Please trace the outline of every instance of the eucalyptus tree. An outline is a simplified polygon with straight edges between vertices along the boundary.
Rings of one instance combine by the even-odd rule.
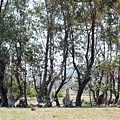
[[[56,18],[52,17],[56,14],[55,13],[52,7],[51,8],[52,4],[51,5],[49,1],[43,1],[45,2],[40,2],[40,5],[42,4],[42,6],[39,6],[39,5],[34,7],[38,18],[38,16],[43,19],[40,19],[41,22],[42,20],[41,25],[38,25],[41,27],[42,25],[42,30],[44,31],[40,33],[42,34],[41,36],[45,34],[47,34],[43,37],[41,38],[45,40],[44,44],[45,43],[46,43],[45,47],[45,51],[43,52],[45,52],[44,56],[45,55],[43,66],[43,79],[41,81],[40,90],[39,95],[38,95],[40,100],[46,99],[45,98],[47,91],[48,84],[50,83],[52,77],[53,71],[53,62],[54,58],[53,54],[54,50],[53,42],[54,44],[53,37],[53,27],[54,19]],[[50,61],[50,74],[48,68],[49,64]],[[49,79],[47,79],[47,78],[49,72]],[[48,10],[52,11],[49,14]],[[54,5],[57,3],[53,4]]]
[[[26,26],[28,18],[27,12],[28,2],[27,0],[22,0],[18,2],[17,1],[13,1],[11,4],[11,11],[12,11],[14,15],[16,15],[14,19],[15,19],[14,35],[12,47],[11,52],[11,58],[10,60],[12,68],[13,66],[13,71],[11,71],[15,74],[14,75],[13,77],[17,80],[18,86],[20,93],[16,98],[15,101],[19,100],[22,96],[23,94],[23,90],[21,84],[23,81],[24,83],[24,93],[26,93],[26,79],[22,81],[21,82],[22,78],[21,76],[23,71],[24,72],[25,70],[25,79],[26,77],[26,69],[22,68],[24,67],[23,65],[25,60],[23,59],[24,57],[25,52],[26,48],[26,43],[27,43],[29,39],[27,31],[27,24]],[[27,105],[27,101],[26,94],[24,94],[26,102],[26,106]]]
[[[27,14],[25,14],[26,10],[25,10],[27,6],[27,1],[23,0],[19,1],[19,3],[16,1],[9,2],[8,0],[7,0],[5,4],[4,1],[1,1],[1,6],[0,6],[1,11],[0,16],[2,22],[0,22],[1,29],[0,33],[1,37],[0,35],[1,46],[0,49],[1,49],[0,53],[2,65],[4,69],[1,69],[2,72],[1,73],[3,74],[1,79],[4,79],[4,71],[7,74],[11,74],[11,78],[16,78],[19,86],[20,91],[20,95],[16,97],[16,102],[22,95],[22,88],[20,84],[20,77],[21,63],[23,54],[25,47],[25,45],[28,40],[28,39],[25,28],[25,20],[27,16]],[[4,106],[7,106],[7,101],[6,92],[4,92],[3,86],[4,80],[1,84],[1,90],[3,98],[3,101]],[[5,68],[7,68],[6,71],[5,70]],[[14,74],[15,76],[15,77],[13,76]],[[12,87],[11,84],[10,87]],[[5,105],[4,103],[5,102]]]
[[[90,74],[91,76],[91,69],[94,63],[95,51],[95,44],[96,38],[95,33],[96,29],[95,25],[96,27],[96,22],[98,18],[97,10],[98,4],[96,0],[94,1],[82,2],[78,2],[76,3],[77,7],[76,11],[77,17],[77,22],[81,25],[79,26],[83,26],[83,28],[81,27],[79,28],[83,31],[80,32],[83,32],[83,36],[86,36],[82,38],[84,39],[87,38],[86,47],[86,53],[83,54],[85,54],[86,66],[86,70],[82,79],[81,78],[81,73],[77,65],[76,66],[75,55],[75,42],[76,40],[74,39],[74,35],[73,31],[71,35],[72,39],[71,38],[72,42],[72,52],[73,64],[78,75],[78,86],[79,84],[78,92],[76,98],[76,106],[81,106],[81,97],[84,89],[88,82],[89,82],[91,78]],[[85,41],[83,40],[81,39],[81,41]],[[81,63],[83,62],[82,60]]]
[[[106,70],[109,72],[106,73],[108,80],[107,79],[106,84],[108,87],[110,83],[110,88],[107,88],[106,93],[106,98],[108,98],[108,102],[110,102],[112,99],[112,95],[113,93],[116,99],[115,102],[117,101],[118,97],[115,86],[116,86],[117,83],[115,79],[116,68],[117,68],[114,62],[114,59],[116,55],[119,51],[119,47],[116,46],[119,46],[119,41],[118,43],[119,39],[119,19],[118,15],[119,17],[118,7],[120,3],[118,2],[120,1],[115,1],[111,2],[109,1],[107,5],[105,7],[106,11],[104,15],[103,16],[103,21],[102,19],[104,26],[102,25],[103,28],[102,29],[103,31],[101,33],[101,37],[103,41],[105,46],[104,47],[104,61],[106,60],[107,64],[105,66],[108,65],[109,69]],[[110,93],[110,96],[107,95],[107,91],[111,92]],[[103,27],[106,26],[108,27]]]
[[[43,55],[42,60],[40,64],[42,64],[42,68],[41,71],[43,71],[41,75],[42,75],[41,77],[42,79],[41,80],[40,91],[38,95],[38,101],[40,102],[44,100],[45,98],[48,101],[51,91],[51,89],[54,83],[56,76],[54,79],[53,74],[55,75],[54,71],[53,67],[54,68],[55,63],[54,59],[58,60],[55,57],[55,47],[57,42],[55,42],[55,38],[57,38],[56,36],[56,32],[59,32],[55,29],[55,25],[57,21],[54,19],[56,19],[56,15],[58,14],[56,9],[58,5],[58,1],[45,1],[47,0],[39,2],[39,4],[35,4],[34,9],[35,10],[30,13],[34,13],[35,11],[35,15],[34,16],[39,24],[37,27],[39,28],[36,30],[37,36],[40,40],[38,40],[42,43],[44,56]],[[48,87],[49,83],[51,87],[49,89]],[[60,74],[58,76],[62,73],[60,71]]]
[[[24,56],[25,54],[24,59],[26,60],[27,68],[28,68],[27,75],[27,80],[28,78],[27,85],[28,83],[31,87],[33,82],[34,86],[34,87],[37,93],[39,93],[39,89],[41,84],[41,80],[43,69],[43,59],[44,55],[42,45],[39,43],[29,42],[27,45],[27,46]],[[28,79],[32,78],[34,79],[30,80]]]
[[[68,18],[72,21],[69,22],[74,24],[72,25],[71,26],[71,45],[72,50],[73,66],[74,66],[76,71],[77,71],[78,77],[78,81],[79,87],[76,99],[76,106],[81,106],[81,97],[84,89],[87,84],[91,79],[91,70],[94,64],[94,61],[98,61],[99,64],[99,61],[97,60],[98,56],[99,51],[100,52],[97,48],[98,44],[102,45],[101,44],[101,38],[100,40],[102,30],[100,26],[105,23],[103,23],[103,15],[107,14],[108,13],[103,13],[110,7],[111,3],[112,5],[116,4],[116,1],[114,1],[114,3],[109,2],[111,1],[106,1],[106,2],[94,0],[93,1],[89,0],[91,1],[80,1],[74,2],[69,1],[75,6],[73,7],[74,11],[70,18]],[[80,52],[85,56],[85,59],[81,60],[81,63],[85,63],[86,65],[84,73],[84,76],[82,76],[78,66],[77,59],[75,54],[77,50],[75,47],[76,45],[77,40],[75,38],[75,33],[78,33],[73,31],[75,31],[75,25],[76,26],[78,32],[78,30],[80,31],[79,35],[81,39],[80,39],[79,43],[84,43],[84,47],[86,44],[86,47],[82,50],[84,51],[86,48],[86,53],[84,52]],[[76,16],[73,15],[76,14]],[[72,20],[73,18],[75,20]],[[75,23],[76,20],[76,25]]]
[[[58,95],[59,92],[63,86],[67,81],[66,82],[67,76],[66,72],[68,64],[66,63],[68,63],[67,58],[68,60],[69,48],[69,24],[70,24],[68,19],[69,17],[68,10],[66,9],[67,7],[68,2],[63,0],[62,0],[57,4],[59,4],[58,8],[60,11],[58,16],[57,16],[61,22],[62,23],[57,22],[59,23],[55,25],[60,27],[59,28],[58,31],[63,33],[64,34],[63,38],[64,37],[63,39],[61,35],[61,37],[60,42],[58,46],[61,51],[61,47],[63,50],[63,61],[61,69],[63,69],[62,79],[60,85],[55,93],[55,97],[56,105],[59,106],[60,106],[57,95]],[[53,84],[52,82],[51,89],[53,85]],[[59,34],[58,36],[60,37]],[[59,17],[60,15],[60,19]],[[56,28],[57,30],[57,27]],[[65,68],[62,68],[63,67]],[[55,80],[54,81],[55,83]]]
[[[107,1],[104,5],[102,10],[105,11],[102,15],[101,21],[99,22],[100,34],[99,36],[100,40],[99,40],[97,45],[98,49],[97,51],[97,55],[95,58],[95,63],[97,62],[95,71],[99,71],[97,77],[97,79],[94,79],[92,76],[92,80],[91,80],[94,85],[93,89],[90,88],[94,95],[94,99],[95,97],[95,91],[97,99],[99,96],[100,91],[103,90],[105,94],[106,104],[108,103],[109,104],[112,100],[113,99],[112,97],[113,93],[116,99],[117,97],[117,90],[115,86],[116,86],[117,82],[115,76],[116,71],[117,67],[115,62],[114,61],[115,57],[117,54],[119,50],[119,43],[118,44],[119,38],[119,28],[118,30],[119,22],[119,13],[118,11],[119,1],[115,1],[111,2],[112,1]],[[110,93],[110,97],[108,93],[108,91]]]
[[[36,41],[34,45],[32,43],[30,48],[29,46],[29,50],[26,50],[26,59],[28,53],[28,65],[32,66],[33,78],[35,82],[35,72],[42,71],[41,76],[40,74],[41,79],[40,90],[38,94],[38,102],[42,102],[45,98],[48,103],[49,101],[50,95],[53,85],[55,81],[62,73],[64,68],[64,80],[62,80],[62,83],[65,83],[66,77],[66,68],[68,61],[69,51],[71,54],[73,65],[76,71],[77,71],[79,88],[76,98],[76,106],[81,106],[81,97],[84,89],[87,84],[91,79],[91,70],[94,64],[94,60],[98,65],[97,58],[103,55],[103,59],[105,59],[104,55],[106,54],[106,48],[103,52],[101,46],[97,47],[102,44],[102,31],[104,28],[105,32],[105,36],[107,34],[104,25],[109,26],[103,22],[103,18],[102,13],[104,16],[107,8],[111,5],[115,6],[109,1],[99,1],[95,0],[91,1],[92,0],[86,1],[75,1],[67,0],[69,1],[61,0],[43,0],[45,1],[34,2],[33,7],[32,5],[33,10],[27,10],[31,15],[32,21],[29,22],[29,27],[31,42]],[[40,40],[40,47],[37,53],[35,46]],[[60,65],[59,59],[63,57],[63,60],[60,67],[56,67]],[[84,64],[84,74],[81,69]],[[56,69],[60,69],[59,73],[56,73]],[[105,41],[103,43],[105,46],[108,41]],[[19,11],[17,12],[21,13],[24,11]],[[97,54],[101,52],[100,56]],[[60,87],[57,92],[62,88]],[[20,52],[22,56],[24,54]],[[41,55],[41,61],[39,58]],[[35,49],[30,49],[33,47]],[[20,6],[17,3],[15,4]],[[26,44],[24,43],[23,47]],[[100,47],[101,51],[99,49]],[[56,96],[57,99],[57,93]],[[19,26],[22,27],[24,26]]]
[[[37,27],[39,29],[35,30],[40,40],[38,41],[42,41],[43,51],[44,51],[43,62],[41,62],[43,67],[42,69],[43,73],[42,74],[42,78],[40,87],[40,91],[38,95],[38,101],[42,101],[42,100],[46,99],[46,101],[49,101],[51,91],[55,81],[61,75],[63,70],[63,66],[65,66],[66,57],[67,51],[67,45],[68,33],[68,29],[66,24],[67,20],[65,10],[61,10],[63,9],[61,3],[62,5],[62,2],[58,0],[56,1],[52,0],[48,1],[45,0],[40,2],[34,6],[34,11],[30,12],[33,13],[35,12],[35,14],[34,14],[36,19],[39,24]],[[62,62],[58,61],[62,58],[63,58]],[[60,69],[58,74],[56,71],[59,71],[57,70]],[[66,67],[65,70],[66,72]],[[60,56],[62,57],[59,57]]]
[[[4,76],[6,68],[6,65],[9,64],[9,56],[10,58],[9,52],[12,44],[12,40],[13,36],[11,33],[13,32],[14,22],[15,21],[11,18],[14,16],[10,15],[12,14],[8,15],[10,3],[8,0],[6,2],[2,1],[1,0],[0,7],[0,22],[1,20],[0,25],[0,90],[2,101],[2,106],[6,106],[8,105],[7,100],[6,92],[4,88]]]

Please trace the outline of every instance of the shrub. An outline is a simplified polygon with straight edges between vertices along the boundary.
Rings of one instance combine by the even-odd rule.
[[[36,97],[37,94],[34,88],[32,88],[29,86],[28,85],[26,91],[27,97]]]
[[[37,94],[34,88],[31,88],[31,87],[27,85],[26,91],[27,97],[36,97]],[[16,81],[13,81],[12,88],[12,93],[15,97],[19,95],[19,89],[18,85]],[[4,82],[4,87],[7,93],[7,90],[10,86],[10,81],[9,80]],[[22,86],[23,88],[23,85],[21,81]]]
[[[58,96],[60,98],[64,97],[61,91],[60,93],[59,91]]]

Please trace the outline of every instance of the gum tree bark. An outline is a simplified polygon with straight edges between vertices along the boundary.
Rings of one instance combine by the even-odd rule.
[[[5,64],[2,59],[1,61],[0,59],[0,90],[2,101],[2,106],[7,107],[8,106],[7,95],[6,96],[7,92],[8,91],[5,91],[3,83],[4,81],[4,76],[5,68]]]

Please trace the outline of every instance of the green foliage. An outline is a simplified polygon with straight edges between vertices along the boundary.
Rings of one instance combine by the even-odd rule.
[[[7,91],[7,90],[10,86],[10,81],[8,80],[9,81],[4,81],[4,87],[6,91]]]
[[[92,88],[95,92],[96,91],[100,89],[99,80],[98,80],[94,81],[94,82],[92,86]]]
[[[34,88],[31,88],[31,87],[27,85],[26,91],[27,97],[36,97],[37,94]],[[14,96],[18,96],[19,94],[19,90],[18,85],[16,81],[14,81],[12,85],[12,93]],[[6,91],[7,91],[10,86],[10,81],[9,80],[4,82],[4,87]],[[23,88],[23,85],[22,86]]]
[[[61,91],[60,93],[59,91],[58,96],[60,98],[64,97]]]
[[[12,88],[12,93],[14,96],[18,96],[19,94],[19,90],[17,82],[14,82]]]
[[[55,94],[55,92],[53,90],[51,94],[51,99],[54,100]],[[60,93],[59,91],[58,96],[60,98],[64,97],[61,91]]]
[[[26,93],[27,93],[27,97],[36,97],[37,94],[34,88],[32,88],[29,86],[27,86]]]
[[[53,90],[51,93],[51,99],[54,100],[55,94],[55,92]]]
[[[16,81],[13,81],[12,86],[12,93],[14,96],[18,96],[19,94],[19,90],[18,85]],[[4,87],[6,90],[7,91],[10,86],[11,88],[10,81],[11,80],[8,80],[4,82]]]

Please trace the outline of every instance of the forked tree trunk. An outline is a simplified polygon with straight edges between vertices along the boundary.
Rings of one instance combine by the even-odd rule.
[[[51,81],[49,88],[47,92],[47,96],[46,97],[48,102],[49,102],[50,94],[52,90],[52,88],[54,84],[56,79],[58,79],[61,74],[62,74],[64,65],[66,58],[66,44],[68,36],[68,32],[66,30],[65,35],[65,40],[63,52],[63,61],[62,61],[60,70],[58,74],[54,77],[53,78]]]
[[[64,12],[62,11],[63,12],[63,17],[64,17],[64,30],[65,30],[65,35],[64,35],[64,42],[63,42],[64,44],[63,44],[63,60],[61,64],[60,70],[59,73],[56,76],[52,78],[50,82],[50,85],[47,92],[47,91],[46,100],[48,104],[48,102],[51,102],[49,101],[50,100],[50,94],[52,90],[52,88],[55,82],[55,80],[59,78],[60,75],[62,74],[64,65],[65,66],[65,62],[67,57],[67,40],[68,40],[68,32],[70,31],[67,29],[67,25],[66,25],[67,19],[66,19],[66,16],[64,15]],[[51,27],[52,28],[52,26]],[[51,70],[53,70],[51,69]],[[53,61],[52,61],[53,62]],[[53,63],[52,63],[53,64]]]
[[[40,91],[38,95],[38,103],[43,102],[43,97],[46,95],[47,91],[47,87],[49,83],[50,82],[45,79],[47,79],[48,67],[48,56],[49,50],[50,36],[52,28],[52,22],[51,25],[49,25],[47,32],[47,37],[46,48],[45,57],[44,70],[43,79],[40,87]],[[46,2],[46,6],[47,8],[47,4]]]
[[[78,69],[74,59],[74,39],[73,34],[71,31],[72,39],[72,52],[73,64],[75,68],[76,72],[77,70],[78,78],[78,82],[79,86],[78,91],[76,98],[76,106],[80,106],[81,108],[81,97],[83,92],[85,88],[85,87],[90,80],[91,79],[90,75],[91,73],[91,69],[93,65],[94,61],[94,55],[95,51],[94,46],[95,40],[94,36],[95,26],[96,15],[97,1],[95,0],[94,3],[93,9],[92,7],[91,9],[92,4],[90,7],[91,21],[91,27],[90,31],[87,27],[87,25],[86,25],[87,35],[88,36],[87,47],[85,58],[86,58],[86,63],[87,69],[85,73],[85,77],[83,78],[83,82],[81,81],[80,76],[81,73],[80,72]],[[85,24],[88,24],[86,22],[86,21],[85,19]]]
[[[60,106],[60,104],[58,98],[58,94],[65,83],[65,79],[62,79],[62,81],[60,85],[55,93],[55,96],[56,106]]]
[[[90,70],[87,71],[89,72],[87,72],[84,80],[79,86],[76,98],[76,106],[82,107],[80,106],[82,106],[81,103],[82,105],[81,101],[81,97],[83,92],[85,88],[85,87],[90,80],[91,79],[89,73],[90,75]]]

